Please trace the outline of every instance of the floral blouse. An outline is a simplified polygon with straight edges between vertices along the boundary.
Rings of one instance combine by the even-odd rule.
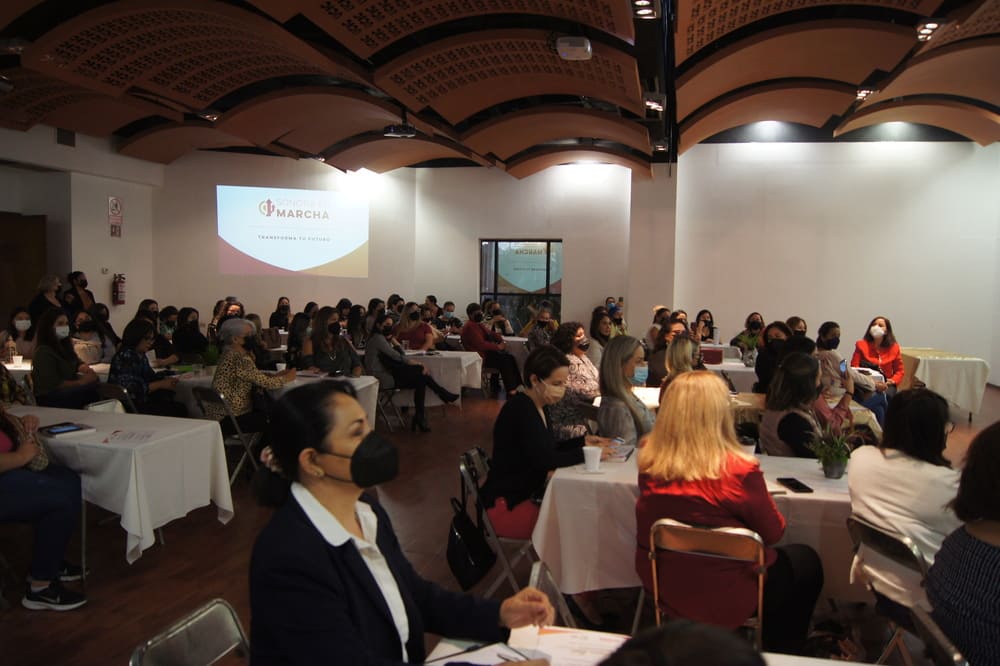
[[[282,377],[266,374],[257,369],[251,356],[228,348],[221,357],[213,379],[212,387],[223,395],[228,402],[234,415],[239,416],[253,410],[252,391],[255,386],[267,389],[280,388],[284,383]],[[217,411],[212,405],[206,405],[207,416],[218,419],[224,418],[225,414]]]
[[[579,356],[571,353],[567,355],[570,361],[569,375],[563,399],[550,407],[549,417],[555,440],[564,440],[589,434],[586,409],[600,393],[599,382],[599,372],[587,356]]]
[[[124,348],[114,356],[112,360],[107,382],[121,386],[127,390],[137,405],[145,404],[148,396],[149,383],[157,379],[157,375],[150,365],[146,356],[133,349]]]

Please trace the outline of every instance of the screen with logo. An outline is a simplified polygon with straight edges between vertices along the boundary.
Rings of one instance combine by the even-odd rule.
[[[231,186],[221,186],[217,187],[217,213],[219,244],[219,271],[226,274],[254,274],[275,275],[297,273],[343,277],[368,277],[369,215],[367,196],[346,192]]]

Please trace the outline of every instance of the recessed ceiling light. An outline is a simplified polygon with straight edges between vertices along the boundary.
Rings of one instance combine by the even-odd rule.
[[[636,10],[636,14],[641,17],[651,16],[654,12],[653,9],[647,8]]]
[[[932,30],[936,30],[940,25],[939,23],[933,22],[928,22],[924,24],[924,27]]]
[[[638,7],[647,7],[652,5],[652,0],[633,0],[633,4]]]

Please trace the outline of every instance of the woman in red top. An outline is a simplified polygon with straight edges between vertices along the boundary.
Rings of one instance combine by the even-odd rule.
[[[876,382],[876,391],[891,399],[904,377],[904,371],[900,348],[894,336],[890,320],[886,317],[878,316],[871,321],[863,338],[857,342],[851,361],[851,367],[865,367],[878,370],[885,378],[885,382]]]
[[[430,325],[421,320],[420,308],[414,301],[406,304],[399,323],[393,334],[398,341],[409,349],[425,351],[431,349],[434,344],[434,336]]]
[[[764,645],[769,651],[798,652],[807,634],[811,616],[823,582],[822,568],[817,554],[807,546],[770,547],[784,534],[785,521],[770,497],[756,457],[743,453],[736,439],[728,391],[723,381],[709,371],[694,371],[679,375],[666,391],[655,424],[638,456],[640,496],[636,505],[637,537],[636,567],[646,589],[652,589],[648,539],[651,526],[659,518],[671,518],[691,525],[746,527],[758,533],[767,545],[767,578],[764,597]],[[756,612],[756,576],[749,564],[663,552],[658,559],[661,611],[668,615],[735,629]]]

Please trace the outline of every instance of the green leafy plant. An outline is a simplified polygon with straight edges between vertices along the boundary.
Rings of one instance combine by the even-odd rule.
[[[812,440],[807,446],[817,457],[822,464],[846,463],[851,456],[851,448],[848,442],[849,434],[837,433],[828,427],[821,433],[814,436]]]

